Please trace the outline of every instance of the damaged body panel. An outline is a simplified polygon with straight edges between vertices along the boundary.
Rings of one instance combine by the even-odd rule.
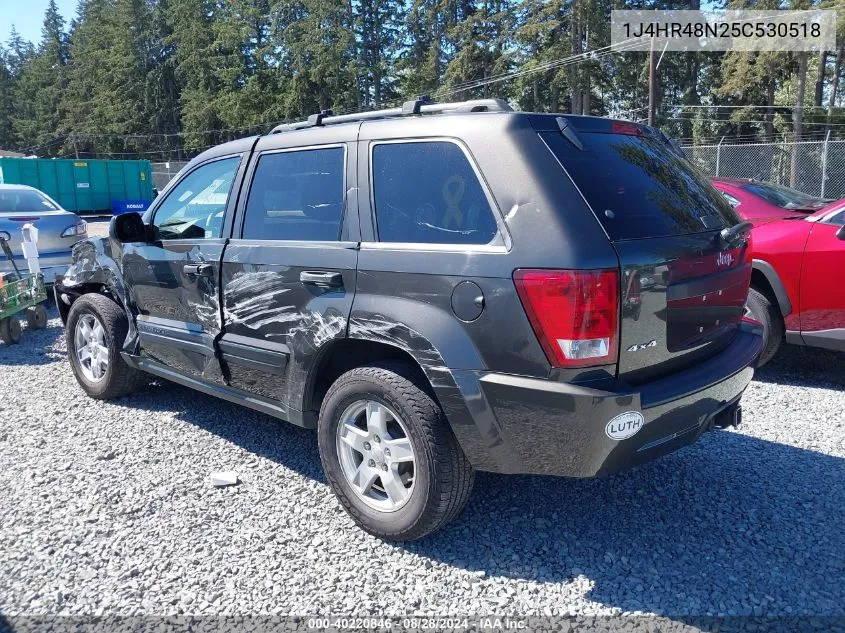
[[[302,411],[304,390],[310,370],[323,347],[335,339],[345,337],[355,289],[357,245],[337,243],[318,247],[263,244],[235,239],[226,250],[222,266],[224,331],[220,342],[223,362],[232,386],[263,397],[278,400],[286,409]],[[326,287],[303,283],[300,279],[304,273],[316,269],[340,275],[334,286]],[[268,264],[276,262],[295,261],[296,265]]]
[[[74,245],[71,264],[63,276],[57,277],[54,286],[56,302],[63,323],[66,322],[71,303],[81,295],[92,292],[108,295],[121,305],[127,313],[128,321],[128,335],[121,345],[124,351],[131,354],[137,353],[138,345],[138,335],[134,319],[138,314],[137,307],[124,278],[122,261],[125,253],[134,251],[134,245],[123,245],[107,237],[84,240]]]

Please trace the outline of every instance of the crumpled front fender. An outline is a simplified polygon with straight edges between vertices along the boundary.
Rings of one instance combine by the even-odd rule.
[[[134,355],[138,348],[138,335],[135,325],[135,318],[138,313],[137,307],[125,283],[121,265],[123,253],[120,246],[108,237],[86,239],[73,246],[72,261],[67,271],[55,284],[56,303],[63,303],[62,295],[68,298],[67,306],[84,294],[95,292],[109,296],[122,306],[126,312],[129,326],[126,339],[123,344],[123,350]]]

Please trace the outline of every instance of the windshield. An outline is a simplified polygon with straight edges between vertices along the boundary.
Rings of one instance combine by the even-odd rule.
[[[793,209],[815,205],[818,205],[821,201],[820,199],[790,188],[784,186],[771,183],[750,183],[742,186],[743,189],[762,198],[768,202],[784,209]]]
[[[0,213],[34,213],[59,210],[59,207],[50,200],[43,194],[35,190],[23,189],[0,189]]]
[[[605,133],[578,133],[585,150],[579,150],[559,133],[542,133],[543,138],[581,192],[612,241],[689,234],[721,229],[739,222],[736,212],[720,193],[687,161],[671,152],[665,143],[656,138],[640,135]]]

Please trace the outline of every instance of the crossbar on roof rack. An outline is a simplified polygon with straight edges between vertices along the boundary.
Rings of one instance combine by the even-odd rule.
[[[425,98],[406,102],[401,107],[340,115],[336,115],[330,110],[325,110],[317,114],[311,115],[307,120],[289,124],[280,124],[272,129],[272,134],[318,126],[322,126],[361,121],[418,115],[441,114],[447,112],[512,112],[513,110],[508,103],[500,99],[480,99],[448,103],[435,103]]]

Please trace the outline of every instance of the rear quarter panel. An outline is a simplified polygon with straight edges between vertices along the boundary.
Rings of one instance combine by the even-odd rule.
[[[753,242],[753,259],[767,262],[775,269],[792,305],[792,313],[785,317],[786,330],[800,330],[800,282],[804,251],[812,223],[798,219],[772,222],[755,227],[752,232]]]

